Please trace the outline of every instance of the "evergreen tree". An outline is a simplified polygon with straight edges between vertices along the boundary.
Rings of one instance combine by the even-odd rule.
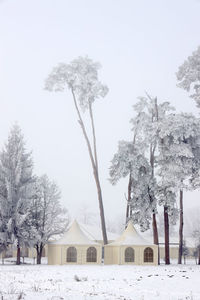
[[[6,238],[9,243],[17,242],[17,264],[20,264],[20,247],[28,242],[28,231],[30,230],[29,213],[30,202],[32,195],[32,188],[33,178],[32,173],[33,165],[31,153],[26,152],[24,138],[18,125],[14,125],[11,130],[8,140],[3,149],[0,155],[0,198],[1,208],[2,232],[6,234]]]

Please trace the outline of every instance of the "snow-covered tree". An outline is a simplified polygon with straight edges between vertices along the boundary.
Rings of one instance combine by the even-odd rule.
[[[156,209],[156,205],[155,198],[153,193],[154,183],[151,176],[151,168],[147,160],[141,150],[141,147],[136,143],[121,141],[118,146],[118,152],[114,156],[111,162],[110,173],[110,180],[112,184],[116,184],[119,179],[129,176],[129,195],[128,204],[130,208],[130,214],[129,218],[131,218],[135,224],[139,224],[142,231],[146,230],[149,228],[152,212],[152,211]]]
[[[49,76],[46,81],[46,89],[50,91],[64,91],[66,87],[71,91],[75,107],[78,117],[78,121],[81,127],[87,146],[93,170],[93,173],[97,189],[101,221],[102,232],[103,236],[104,244],[107,244],[107,238],[103,205],[102,192],[100,182],[99,174],[97,153],[96,138],[93,109],[93,105],[96,99],[100,98],[105,97],[109,89],[99,81],[98,76],[98,71],[100,68],[100,64],[91,60],[90,58],[86,57],[79,57],[68,64],[60,63],[58,66],[53,68],[52,72]],[[81,113],[86,111],[90,112],[89,113],[89,117],[91,122],[92,136],[91,140],[88,133]]]
[[[60,200],[60,191],[57,185],[53,182],[48,179],[47,175],[42,176],[37,178],[34,184],[33,189],[33,195],[31,203],[29,219],[31,224],[30,240],[32,244],[35,248],[37,253],[37,264],[41,263],[42,250],[51,237],[62,234],[65,231],[68,224],[68,218],[67,211],[61,207]]]
[[[184,89],[189,92],[190,90],[192,91],[191,98],[193,98],[196,102],[197,106],[200,107],[200,45],[197,50],[192,53],[192,55],[187,58],[184,63],[180,66],[178,72],[177,71],[177,76],[178,82],[179,80],[178,86]]]
[[[171,114],[164,121],[159,134],[160,138],[158,163],[160,167],[160,187],[162,198],[161,196],[160,202],[164,204],[166,210],[169,210],[171,218],[176,218],[177,213],[175,207],[176,199],[176,195],[180,194],[179,203],[179,213],[180,217],[179,236],[179,256],[178,263],[182,263],[183,234],[183,190],[191,189],[191,178],[194,177],[194,169],[197,169],[198,164],[197,164],[199,149],[199,139],[200,121],[191,114],[181,114]],[[165,193],[168,195],[166,198]]]
[[[157,103],[157,98],[153,98],[146,93],[146,97],[140,97],[138,102],[134,105],[134,109],[137,113],[136,117],[131,120],[133,127],[134,136],[133,141],[129,143],[125,142],[120,142],[118,150],[113,159],[110,174],[113,183],[123,177],[129,176],[128,194],[132,193],[129,201],[132,212],[131,218],[142,226],[143,230],[148,229],[151,216],[154,238],[154,243],[158,245],[158,237],[156,217],[157,211],[157,200],[158,196],[163,199],[164,195],[163,193],[165,190],[165,196],[168,197],[173,195],[173,205],[170,206],[170,215],[174,214],[174,206],[176,194],[170,192],[174,184],[172,181],[171,186],[163,185],[163,190],[161,190],[157,183],[160,167],[158,161],[159,153],[160,149],[159,146],[161,138],[160,133],[165,125],[165,121],[170,114],[169,112],[174,109],[170,106],[169,102]],[[167,216],[165,211],[165,218],[168,217],[169,207],[168,208]],[[161,200],[160,204],[165,204]]]
[[[17,264],[20,264],[20,247],[28,241],[28,232],[30,229],[29,218],[28,220],[29,212],[30,200],[32,196],[32,188],[33,178],[32,174],[33,164],[31,154],[26,151],[24,139],[18,124],[12,127],[8,140],[3,149],[0,155],[0,195],[1,215],[2,225],[1,227],[2,233],[6,233],[6,238],[9,243],[17,242]]]

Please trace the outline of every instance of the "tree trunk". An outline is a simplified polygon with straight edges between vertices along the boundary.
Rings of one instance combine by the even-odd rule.
[[[165,264],[170,264],[170,260],[169,245],[169,224],[168,211],[168,207],[166,206],[164,206],[164,223],[165,239]]]
[[[75,95],[73,89],[71,89],[73,97],[75,107],[79,118],[79,122],[88,148],[89,155],[91,162],[93,170],[93,173],[97,189],[99,205],[100,212],[101,224],[103,239],[104,245],[108,243],[105,222],[104,210],[103,203],[102,194],[100,182],[99,178],[98,167],[97,155],[96,146],[96,141],[94,123],[92,109],[91,105],[89,105],[90,116],[91,120],[93,137],[93,141],[94,155],[93,154],[91,144],[87,134],[85,126],[79,110]]]
[[[154,244],[158,245],[158,264],[160,264],[160,257],[159,242],[158,233],[157,224],[156,215],[157,214],[153,213],[152,227],[153,229],[153,236]]]
[[[126,221],[125,228],[126,228],[129,217],[130,219],[131,213],[131,209],[130,205],[131,197],[131,184],[132,186],[131,172],[129,176],[128,191],[128,197],[127,202],[126,217]]]
[[[200,246],[198,249],[198,265],[200,265]]]
[[[19,265],[20,265],[20,247],[18,243],[17,248],[17,259],[16,264]]]
[[[39,245],[41,246],[37,246],[36,250],[37,252],[37,264],[41,264],[41,259],[42,255],[43,245]]]
[[[182,264],[182,260],[183,244],[183,190],[180,190],[180,216],[179,233],[179,249],[178,260],[178,264]]]
[[[158,245],[159,242],[158,237],[157,223],[156,219],[156,215],[157,214],[153,213],[153,219],[152,223],[153,231],[154,244]]]
[[[129,216],[129,204],[127,199],[126,215],[126,221],[125,224],[126,222],[125,227],[126,229],[127,225],[127,224]]]
[[[184,264],[186,264],[186,255],[184,255]]]
[[[99,172],[94,172],[94,174],[96,173],[96,175],[94,175],[95,178],[97,188],[99,204],[100,214],[101,221],[101,225],[103,237],[104,245],[108,244],[106,229],[105,221],[104,210],[102,196],[101,188],[99,179],[98,174],[98,173]]]

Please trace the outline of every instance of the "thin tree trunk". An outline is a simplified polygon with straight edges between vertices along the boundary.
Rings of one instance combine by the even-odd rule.
[[[93,158],[93,155],[91,145],[86,131],[85,126],[82,119],[77,103],[75,95],[73,90],[72,88],[72,93],[75,107],[79,118],[79,123],[82,129],[86,142],[88,149],[89,154],[93,170],[93,173],[97,189],[99,205],[101,222],[102,233],[103,237],[104,245],[108,243],[107,238],[106,228],[105,223],[104,209],[103,204],[102,193],[101,188],[98,171],[98,165],[97,158],[96,145],[95,132],[93,119],[92,110],[90,110],[90,115],[92,124],[93,136],[94,156]]]
[[[160,264],[160,259],[159,242],[158,232],[157,225],[156,214],[153,210],[152,217],[152,222],[153,234],[154,244],[158,245],[158,264]],[[152,172],[152,179],[154,176],[154,168],[155,156],[154,158],[155,154],[155,149],[156,149],[155,144],[153,148],[151,144],[150,149],[150,161]]]
[[[168,211],[168,207],[166,206],[164,206],[164,223],[165,239],[165,264],[170,264],[170,260],[169,245],[169,224]]]
[[[186,264],[186,255],[184,255],[184,264]]]
[[[154,212],[153,214],[152,226],[153,230],[153,236],[154,244],[158,245],[158,263],[160,266],[160,255],[159,242],[158,231],[157,226],[156,215]]]
[[[157,214],[153,213],[153,222],[152,220],[153,234],[154,244],[158,245],[159,242],[158,237],[157,223],[156,219],[156,215]]]
[[[16,264],[19,265],[20,265],[20,247],[18,243],[17,248],[17,259]]]
[[[89,109],[91,122],[92,128],[93,144],[94,157],[97,173],[98,171],[98,160],[97,155],[96,140],[95,128],[94,121],[92,107],[91,103],[89,103]]]
[[[179,249],[178,260],[178,264],[182,264],[182,260],[183,244],[183,223],[184,225],[183,220],[183,190],[180,190],[180,216],[179,233]]]
[[[198,249],[198,265],[200,265],[200,246]]]
[[[2,265],[4,265],[4,259],[6,256],[6,252],[5,249],[2,253]]]
[[[125,228],[126,228],[129,217],[130,219],[131,213],[131,209],[130,205],[131,197],[131,184],[132,186],[131,172],[129,176],[128,191],[128,197],[127,202],[126,217],[126,221]]]
[[[126,222],[125,227],[126,228],[129,216],[129,209],[130,207],[127,199],[126,213],[126,221],[125,224]]]

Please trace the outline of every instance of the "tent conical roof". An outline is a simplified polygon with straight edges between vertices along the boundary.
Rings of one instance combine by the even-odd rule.
[[[113,243],[108,244],[107,246],[128,245],[152,245],[152,243],[151,243],[140,236],[134,227],[131,221],[130,220],[127,227],[124,231],[120,237],[116,239]]]
[[[65,232],[61,239],[58,240],[53,242],[50,242],[50,244],[70,245],[96,245],[94,244],[98,245],[99,244],[91,240],[84,234],[76,220],[75,219],[69,228],[68,228],[67,232]]]

